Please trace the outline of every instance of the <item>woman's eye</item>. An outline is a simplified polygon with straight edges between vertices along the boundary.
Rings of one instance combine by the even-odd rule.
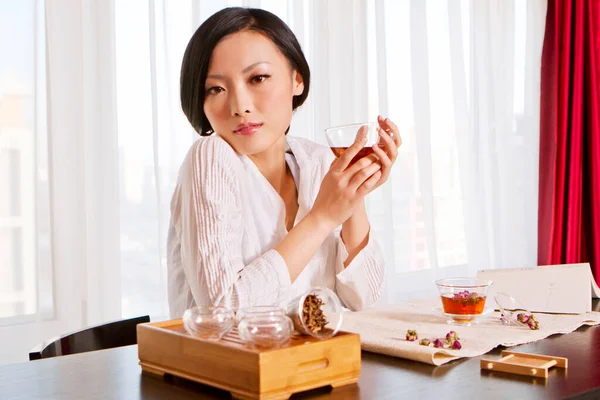
[[[251,81],[254,83],[261,83],[268,79],[271,76],[269,75],[259,75],[252,77]]]
[[[223,91],[224,89],[221,87],[215,86],[210,88],[209,88],[205,90],[206,95],[210,95],[217,94]]]

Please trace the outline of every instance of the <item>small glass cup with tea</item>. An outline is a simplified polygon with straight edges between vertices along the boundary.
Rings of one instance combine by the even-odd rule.
[[[355,141],[359,132],[366,131],[366,135],[367,139],[363,147],[353,158],[350,163],[351,165],[360,159],[373,153],[373,145],[377,144],[382,147],[385,146],[383,142],[380,142],[379,130],[380,128],[378,122],[364,122],[333,127],[326,129],[325,134],[328,144],[335,156],[339,158]]]

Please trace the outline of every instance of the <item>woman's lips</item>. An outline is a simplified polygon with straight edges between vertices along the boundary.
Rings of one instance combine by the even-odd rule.
[[[261,128],[263,124],[262,123],[258,124],[254,123],[249,123],[247,124],[242,124],[238,125],[234,131],[234,133],[245,136],[254,134],[255,133]]]

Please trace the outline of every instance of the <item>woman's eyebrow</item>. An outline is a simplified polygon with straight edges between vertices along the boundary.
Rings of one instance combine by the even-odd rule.
[[[266,61],[261,61],[254,63],[244,68],[241,72],[244,73],[248,72],[250,70],[258,65],[263,64],[271,64],[270,62]],[[208,78],[217,79],[224,79],[226,78],[222,75],[216,74],[209,74],[211,75],[207,75],[207,80]]]
[[[265,61],[261,61],[254,63],[246,67],[242,70],[242,73],[246,73],[247,72],[256,66],[260,64],[270,64],[269,62]]]

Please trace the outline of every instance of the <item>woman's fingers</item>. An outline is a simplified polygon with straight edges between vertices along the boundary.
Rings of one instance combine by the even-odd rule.
[[[392,120],[388,118],[384,118],[380,115],[377,119],[377,122],[379,122],[379,126],[386,132],[390,135],[396,145],[396,148],[399,148],[402,144],[402,139],[400,136],[400,132],[397,127]]]
[[[370,177],[381,169],[381,164],[378,162],[374,162],[359,170],[353,175],[348,184],[347,189],[352,193],[356,192],[361,185],[370,178]]]
[[[373,145],[374,154],[377,156],[382,167],[381,169],[382,175],[378,184],[379,185],[383,184],[387,180],[391,170],[394,160],[389,157],[387,153],[383,151],[381,147],[377,145]]]
[[[363,197],[371,192],[380,185],[380,181],[382,176],[382,171],[380,170],[373,174],[370,178],[363,182],[361,186],[357,189],[356,193],[358,197]]]
[[[378,118],[378,122],[381,128],[379,132],[381,139],[379,145],[374,145],[373,147],[374,153],[378,158],[382,166],[380,179],[377,185],[377,187],[386,182],[391,172],[391,169],[398,155],[398,148],[402,143],[397,126],[388,118],[384,118],[380,116]]]
[[[366,142],[366,126],[359,129],[355,142],[332,164],[332,169],[337,173],[338,187],[343,189],[349,196],[359,198],[363,197],[387,181],[394,163],[398,155],[398,148],[402,143],[397,126],[390,119],[379,116],[378,119],[380,140],[378,144],[372,146],[373,154],[361,158],[352,164],[352,161],[364,146]]]
[[[381,140],[378,147],[384,151],[393,162],[396,158],[398,153],[398,149],[395,142],[389,133],[385,132],[383,129],[379,129],[379,133]]]
[[[374,154],[369,154],[369,155],[361,158],[347,167],[348,168],[344,171],[344,175],[348,176],[348,181],[360,170],[374,163],[378,162],[378,157]]]
[[[396,143],[398,149],[402,143],[402,142],[398,127],[388,118],[386,118],[386,122],[387,124],[395,135],[394,136],[394,140]]]
[[[354,143],[344,151],[344,152],[332,166],[332,169],[337,172],[341,172],[345,170],[348,166],[352,160],[365,145],[367,140],[367,126],[362,126],[358,131]]]
[[[395,147],[398,148],[401,146],[402,142],[399,132],[398,127],[388,118],[384,118],[381,116],[378,117],[378,122],[380,126],[385,132],[389,134],[395,144]]]

